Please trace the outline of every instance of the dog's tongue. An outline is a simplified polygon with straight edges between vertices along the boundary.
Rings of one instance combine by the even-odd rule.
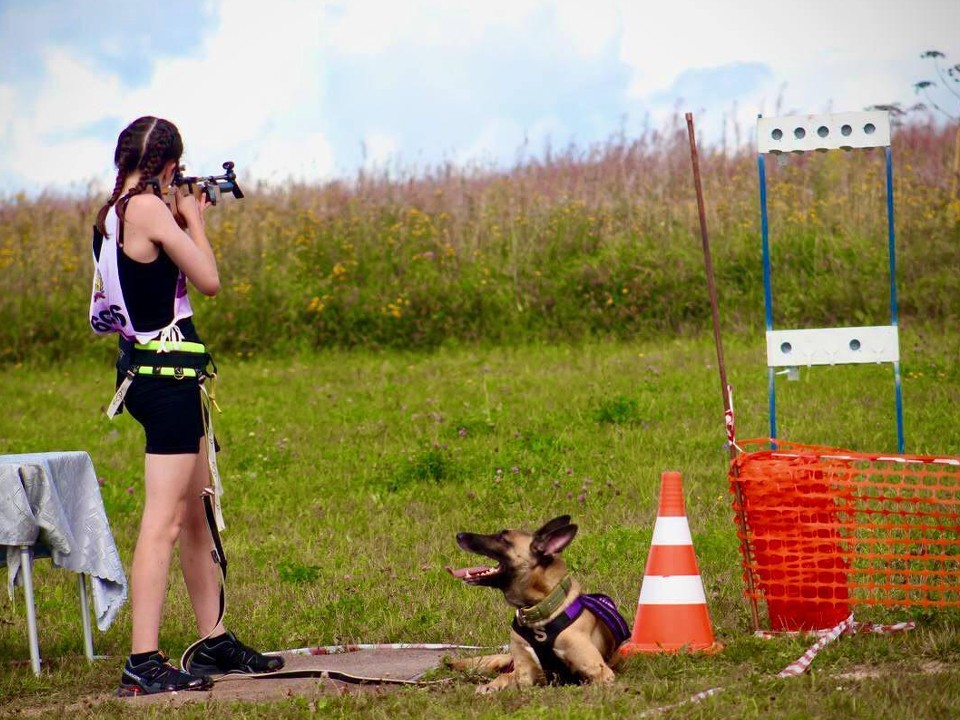
[[[465,580],[474,576],[483,574],[488,572],[492,569],[487,566],[480,566],[458,569],[454,569],[448,566],[445,568],[453,577],[460,579]]]

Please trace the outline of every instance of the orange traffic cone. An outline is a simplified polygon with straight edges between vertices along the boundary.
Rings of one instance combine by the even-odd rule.
[[[659,511],[653,534],[652,544],[641,589],[632,638],[621,647],[621,654],[628,655],[644,652],[666,652],[682,650],[714,652],[723,648],[715,642],[684,506],[682,480],[679,472],[664,472],[662,478]]]

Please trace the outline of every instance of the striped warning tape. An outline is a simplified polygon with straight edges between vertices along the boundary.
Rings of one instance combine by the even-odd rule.
[[[881,462],[894,462],[904,464],[910,463],[947,465],[956,467],[960,465],[960,458],[908,455],[893,456],[889,455],[864,453],[836,454],[818,452],[816,448],[811,448],[807,451],[801,450],[797,452],[781,451],[774,451],[770,452],[770,457],[791,459],[806,458],[818,458],[826,460],[856,461],[863,460]],[[742,445],[747,445],[759,441],[745,440]],[[764,441],[768,442],[783,442],[781,441]]]
[[[673,704],[654,708],[643,712],[638,716],[641,718],[649,717],[681,707],[690,704],[694,704],[716,695],[727,689],[723,687],[716,687],[698,693],[685,700]]]
[[[845,634],[850,635],[860,633],[891,634],[915,629],[915,622],[911,621],[892,624],[860,623],[855,621],[852,613],[847,618],[831,629],[817,632],[820,637],[803,655],[780,671],[776,677],[781,678],[795,677],[801,675],[807,671],[815,658],[826,646]],[[698,693],[683,701],[670,705],[651,709],[642,713],[639,717],[647,717],[671,710],[685,705],[699,702],[715,695],[728,688],[716,687]],[[758,636],[768,639],[797,633],[758,633]]]
[[[789,677],[801,675],[806,671],[819,652],[826,646],[844,634],[850,632],[855,632],[855,624],[853,614],[851,614],[819,639],[799,658],[778,673],[776,677]]]
[[[916,624],[913,620],[891,624],[880,624],[864,622],[855,622],[855,633],[891,634],[914,629]],[[755,631],[754,636],[761,639],[773,639],[783,637],[822,637],[831,633],[834,629],[820,629],[822,630],[799,631],[767,631],[761,630]]]

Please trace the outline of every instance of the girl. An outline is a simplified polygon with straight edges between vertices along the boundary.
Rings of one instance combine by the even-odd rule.
[[[224,628],[220,619],[220,576],[211,558],[213,543],[200,497],[208,485],[209,472],[200,385],[209,359],[193,326],[186,279],[205,295],[215,296],[220,286],[216,260],[206,236],[203,216],[208,203],[174,188],[170,207],[160,196],[170,186],[181,159],[183,144],[176,126],[165,120],[148,116],[137,119],[120,133],[113,161],[119,173],[111,197],[98,213],[94,237],[95,280],[91,305],[91,325],[98,334],[120,333],[119,390],[111,409],[116,412],[121,401],[146,432],[145,503],[131,571],[132,651],[124,666],[118,695],[131,695],[210,688],[212,675],[234,672],[249,673],[280,670],[283,659],[265,656],[247,647]],[[178,541],[181,568],[201,637],[205,637],[182,671],[173,667],[159,650],[159,628],[173,548]]]

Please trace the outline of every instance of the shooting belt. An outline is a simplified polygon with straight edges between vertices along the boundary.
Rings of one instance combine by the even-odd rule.
[[[210,380],[212,386],[216,378],[216,367],[202,342],[154,340],[146,343],[136,343],[121,337],[120,344],[120,358],[117,365],[119,371],[125,375],[106,411],[107,417],[112,418],[116,415],[131,384],[136,376],[141,375],[166,377],[176,380],[188,378],[199,380],[202,388],[205,380]],[[206,393],[212,398],[213,393]]]

